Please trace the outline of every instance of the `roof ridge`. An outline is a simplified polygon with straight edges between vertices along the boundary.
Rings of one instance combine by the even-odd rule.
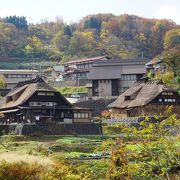
[[[45,82],[42,77],[38,76],[36,78],[24,81],[22,81],[18,83],[17,84],[15,87],[16,88],[18,88],[25,85],[35,83],[41,82]]]

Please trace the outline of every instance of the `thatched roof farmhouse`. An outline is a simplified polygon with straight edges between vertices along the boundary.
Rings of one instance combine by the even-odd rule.
[[[161,82],[157,80],[150,80],[152,81],[142,82],[137,82],[126,91],[118,97],[115,101],[108,105],[108,108],[111,109],[114,114],[117,114],[122,117],[143,116],[154,116],[152,115],[163,113],[165,110],[167,105],[173,105],[174,107],[174,112],[178,115],[180,116],[180,96],[176,90],[172,88],[167,86]]]

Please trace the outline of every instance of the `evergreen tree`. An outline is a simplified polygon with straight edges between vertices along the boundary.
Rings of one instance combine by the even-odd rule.
[[[101,22],[95,17],[91,17],[91,18],[85,21],[84,26],[85,29],[93,28],[97,30],[98,31],[100,31],[101,27]]]
[[[18,17],[20,16],[8,16],[10,17],[6,17],[5,20],[6,23],[10,23],[15,25],[17,29],[23,30],[27,30],[28,26],[27,22],[26,17],[22,16]]]
[[[67,35],[71,37],[72,36],[72,32],[70,26],[68,25],[64,27],[64,35]]]

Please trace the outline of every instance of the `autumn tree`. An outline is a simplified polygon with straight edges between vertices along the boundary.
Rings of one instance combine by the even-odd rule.
[[[180,45],[178,46],[177,46],[168,50],[164,51],[162,54],[162,58],[163,62],[169,66],[171,69],[172,67],[173,73],[174,71],[175,76],[180,76]]]
[[[174,29],[167,32],[164,37],[164,49],[165,49],[163,53],[162,54],[162,59],[164,63],[171,67],[175,75],[176,76],[180,76],[180,29]]]
[[[169,31],[165,34],[164,39],[164,48],[165,50],[173,48],[177,46],[180,46],[180,29],[173,29]]]
[[[72,55],[76,55],[75,54],[79,55],[81,54],[88,55],[90,51],[92,51],[94,48],[95,43],[93,33],[90,31],[86,31],[88,32],[75,32],[73,37],[71,38],[70,45],[70,51]]]
[[[28,43],[25,47],[25,49],[24,49],[27,56],[31,56],[35,57],[44,56],[44,48],[43,44],[39,38],[35,36],[31,37],[28,38]]]
[[[4,87],[6,83],[6,79],[5,79],[4,75],[0,74],[0,88]]]
[[[68,51],[70,43],[70,37],[68,35],[64,35],[64,33],[62,32],[58,32],[55,36],[52,41],[53,45],[60,51],[66,52],[67,51]]]

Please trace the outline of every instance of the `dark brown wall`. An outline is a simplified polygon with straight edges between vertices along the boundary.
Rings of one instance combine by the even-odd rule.
[[[154,104],[150,104],[145,106],[140,107],[136,107],[128,111],[122,109],[114,108],[112,110],[114,118],[115,117],[124,118],[129,116],[130,117],[147,116],[161,115],[165,116],[168,115],[163,113],[166,111],[167,107],[167,105],[160,105]],[[174,105],[174,109],[172,113],[175,113],[179,118],[180,116],[180,105]]]

